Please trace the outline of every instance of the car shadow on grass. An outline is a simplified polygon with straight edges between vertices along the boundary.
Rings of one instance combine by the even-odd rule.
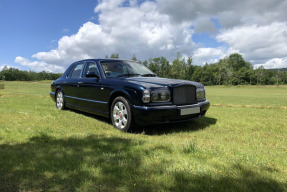
[[[225,174],[223,173],[216,175],[206,172],[194,172],[189,170],[175,169],[170,169],[177,159],[161,158],[158,154],[167,156],[172,154],[173,150],[166,146],[160,146],[154,149],[150,149],[145,146],[145,141],[118,137],[116,136],[92,135],[81,138],[76,137],[64,138],[56,138],[43,133],[38,136],[31,137],[27,142],[16,144],[0,144],[0,191],[6,192],[15,191],[283,191],[287,189],[286,183],[281,183],[271,178],[267,175],[261,176],[260,172],[255,172],[241,165],[237,165],[233,167],[234,175]],[[186,152],[180,150],[176,152],[184,156]],[[220,167],[224,170],[231,170],[227,167]],[[216,169],[217,165],[209,164]],[[189,155],[187,159],[194,158]]]
[[[196,119],[188,121],[182,122],[172,123],[158,124],[140,127],[137,128],[136,131],[140,133],[142,132],[147,135],[159,135],[176,133],[181,132],[192,132],[205,129],[211,126],[211,125],[215,125],[217,121],[217,119],[209,117],[204,117],[202,118]]]
[[[160,135],[176,133],[181,132],[191,132],[195,131],[202,130],[212,125],[216,125],[217,119],[205,116],[201,118],[188,121],[180,122],[175,122],[160,124],[156,124],[143,126],[135,125],[132,130],[128,131],[131,133],[135,134],[156,135]],[[68,111],[76,113],[80,115],[83,115],[97,120],[111,125],[112,127],[111,119],[107,118],[93,114],[80,111],[73,109],[67,109]]]
[[[75,113],[79,114],[80,115],[84,115],[84,116],[92,118],[102,122],[105,123],[111,124],[111,123],[110,119],[102,116],[97,115],[90,113],[85,112],[74,109],[66,108],[65,110]]]

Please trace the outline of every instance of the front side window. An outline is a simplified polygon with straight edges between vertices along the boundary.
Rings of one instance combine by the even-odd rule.
[[[133,76],[155,76],[151,70],[150,70],[142,64],[138,63],[139,62],[127,61],[103,61],[102,60],[101,65],[105,73],[106,77],[114,77]]]
[[[92,62],[87,62],[86,65],[86,69],[84,73],[84,77],[94,76],[96,75],[100,76],[99,75],[98,69],[96,63]]]
[[[81,63],[77,65],[74,69],[71,75],[71,78],[79,78],[81,76],[81,72],[84,64],[82,63]]]

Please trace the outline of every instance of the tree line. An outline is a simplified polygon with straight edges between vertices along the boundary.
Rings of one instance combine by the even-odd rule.
[[[8,68],[6,65],[0,72],[0,80],[11,81],[30,81],[49,80],[55,80],[61,76],[63,74],[59,73],[54,73],[43,71],[42,72],[26,71],[20,70],[16,68],[10,67],[12,68]]]
[[[287,84],[287,70],[272,70],[266,69],[262,66],[254,70],[250,62],[244,60],[241,54],[235,53],[229,55],[215,63],[208,64],[207,62],[204,66],[193,65],[192,57],[183,58],[178,51],[176,58],[171,62],[164,57],[151,58],[148,60],[142,61],[138,60],[134,54],[131,59],[139,62],[150,68],[155,73],[160,77],[169,78],[190,80],[200,82],[205,85],[276,85]],[[42,71],[43,72],[24,71],[14,68],[9,68],[5,66],[1,72],[0,70],[0,80],[12,81],[16,80],[21,81],[50,80],[54,80],[58,78],[63,74],[59,73],[53,73]],[[113,53],[110,58],[119,58],[119,54]],[[108,58],[107,54],[105,58]]]
[[[186,59],[181,57],[180,53],[177,53],[177,58],[170,63],[165,57],[151,58],[148,61],[146,60],[142,63],[147,66],[160,77],[182,79],[200,82],[205,85],[278,85],[287,84],[287,71],[283,69],[272,70],[266,69],[262,66],[254,70],[250,62],[244,60],[241,54],[235,53],[231,54],[220,60],[218,62],[209,64],[207,63],[203,66],[194,65],[191,56]],[[131,59],[136,60],[135,56]]]

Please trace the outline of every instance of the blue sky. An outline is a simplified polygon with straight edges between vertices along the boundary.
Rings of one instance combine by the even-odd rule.
[[[251,2],[247,0],[237,1],[215,0],[207,0],[204,4],[199,0],[159,0],[155,1],[117,0],[87,0],[83,1],[77,0],[0,0],[0,70],[6,65],[26,70],[61,72],[72,62],[79,59],[91,58],[99,58],[118,52],[121,58],[130,59],[134,53],[137,58],[143,60],[153,57],[164,56],[170,60],[174,59],[178,50],[183,57],[192,56],[195,65],[202,65],[206,62],[211,63],[234,52],[238,52],[255,66],[262,65],[266,68],[287,67],[287,16],[286,12],[287,4],[285,0],[255,0]]]
[[[83,23],[84,23],[98,16],[93,11],[98,2],[94,0],[87,0],[83,1],[79,0],[41,0],[43,1],[35,0],[29,0],[25,1],[21,0],[0,0],[0,26],[2,26],[0,32],[1,41],[0,48],[0,65],[5,64],[24,68],[21,65],[14,63],[15,58],[20,55],[27,57],[29,57],[35,53],[41,51],[48,51],[57,46],[57,42],[62,36],[76,33]]]

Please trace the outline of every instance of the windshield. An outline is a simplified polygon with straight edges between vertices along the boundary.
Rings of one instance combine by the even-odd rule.
[[[155,76],[153,72],[145,66],[144,65],[137,62],[131,61],[124,61],[121,60],[117,61],[101,61],[101,65],[105,73],[106,77],[122,77],[141,76]]]

